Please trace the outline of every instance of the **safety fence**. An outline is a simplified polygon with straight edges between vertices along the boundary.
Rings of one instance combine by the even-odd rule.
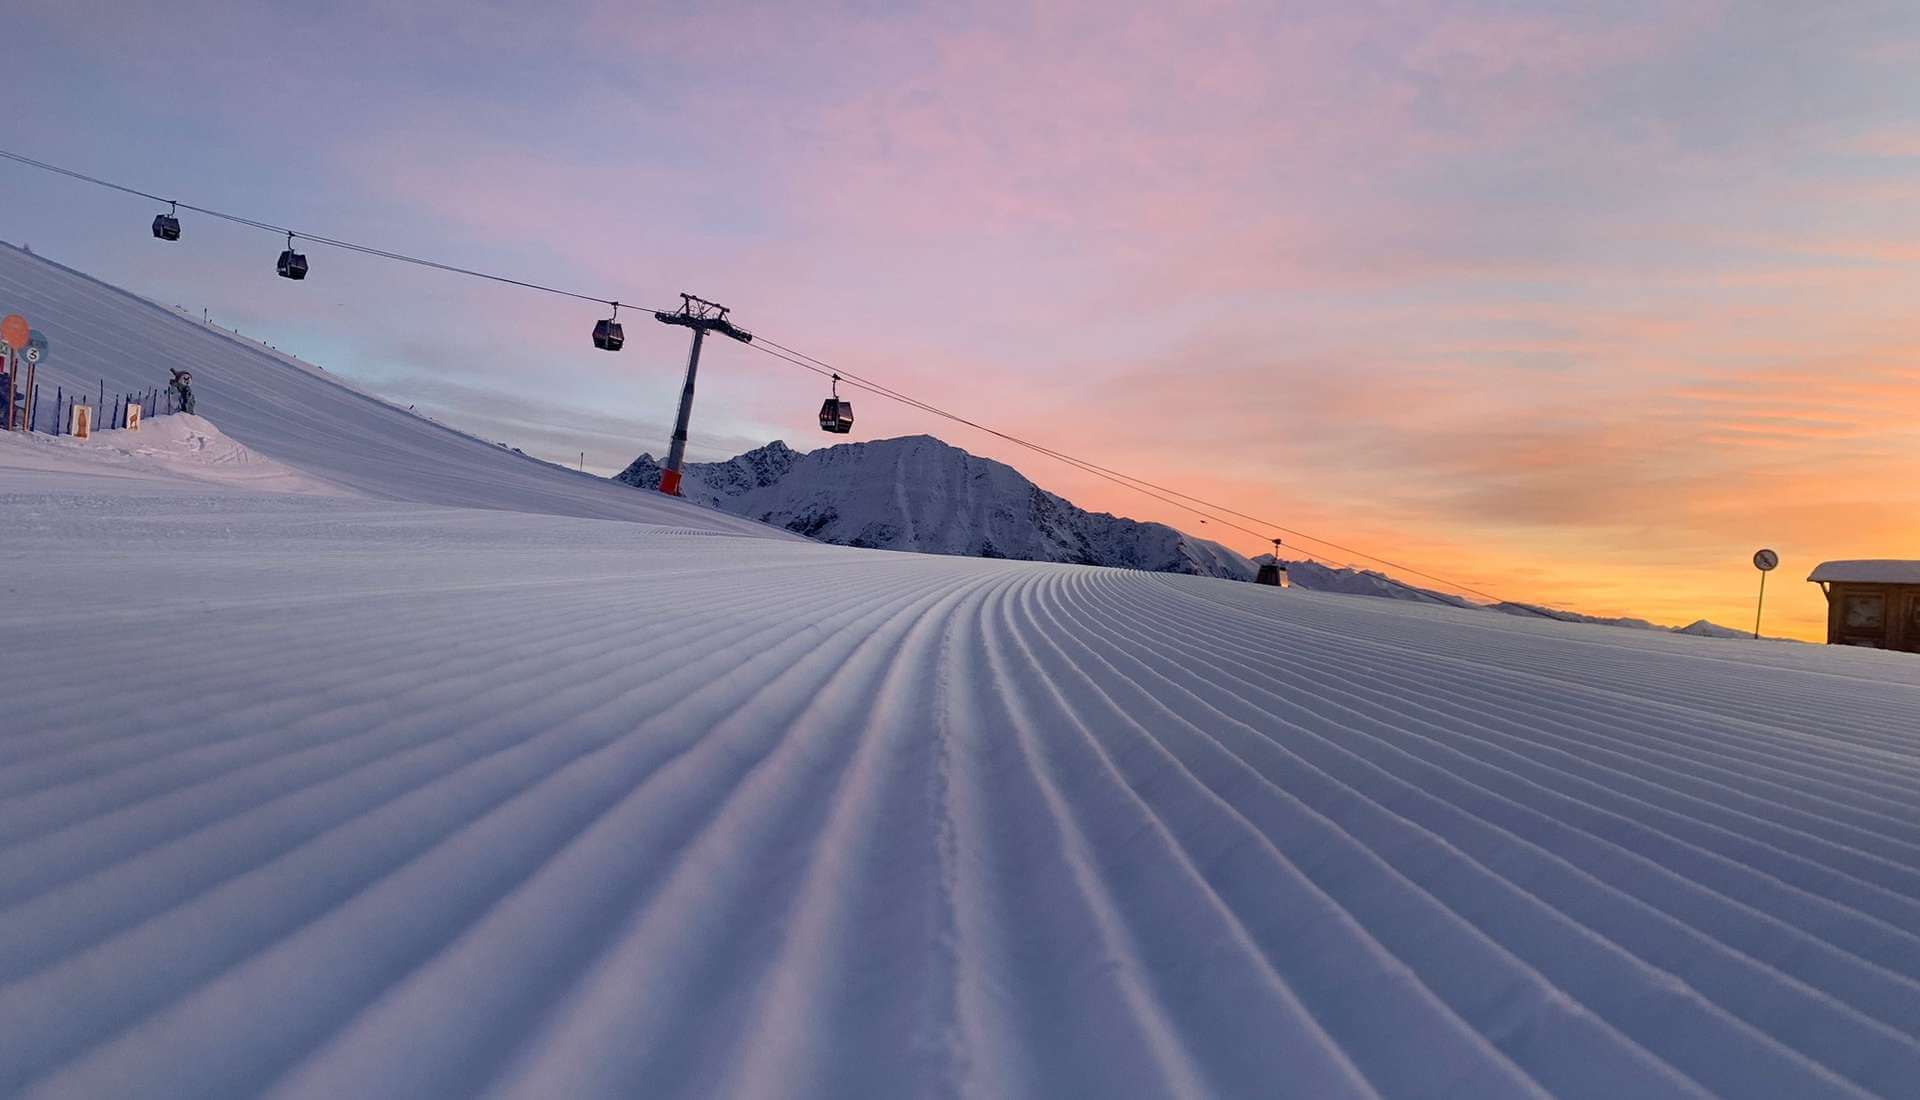
[[[49,415],[43,411],[42,393],[44,387],[34,385],[30,400],[23,392],[16,401],[8,394],[7,409],[0,411],[0,428],[15,428],[55,435],[69,434],[73,408],[77,405],[89,406],[95,410],[90,424],[93,430],[126,428],[133,407],[139,408],[141,419],[180,412],[180,393],[172,386],[158,386],[135,392],[108,394],[103,379],[95,394],[66,393],[63,387],[56,386]],[[88,396],[96,397],[96,402],[86,402]]]

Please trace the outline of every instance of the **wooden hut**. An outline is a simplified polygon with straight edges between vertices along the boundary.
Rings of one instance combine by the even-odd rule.
[[[1823,562],[1809,575],[1809,581],[1820,584],[1829,604],[1828,644],[1853,645],[1920,653],[1920,561],[1882,560],[1857,560]]]

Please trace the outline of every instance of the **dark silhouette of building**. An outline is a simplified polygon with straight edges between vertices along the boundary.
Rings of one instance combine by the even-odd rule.
[[[1920,561],[1884,560],[1852,560],[1820,563],[1807,579],[1820,585],[1829,603],[1828,644],[1851,645],[1920,653]]]

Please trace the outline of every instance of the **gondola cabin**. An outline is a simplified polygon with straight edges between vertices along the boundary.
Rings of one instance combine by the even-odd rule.
[[[303,280],[308,274],[308,262],[304,254],[288,249],[281,253],[277,263],[277,272],[282,277],[294,280]]]
[[[171,215],[161,214],[155,216],[152,226],[153,237],[166,241],[176,241],[180,239],[181,229],[178,218]]]
[[[1820,585],[1829,605],[1828,644],[1859,646],[1920,653],[1920,561],[1884,560],[1852,560],[1820,563],[1807,579]]]
[[[598,321],[593,331],[593,343],[596,348],[609,351],[620,351],[624,344],[623,324],[611,319]]]
[[[1271,556],[1262,555],[1266,559],[1260,562],[1254,579],[1256,584],[1285,588],[1290,587],[1288,575],[1284,562],[1278,557],[1284,540],[1274,536],[1271,540],[1273,551]]]
[[[819,422],[821,429],[829,433],[840,434],[850,433],[853,423],[853,413],[850,401],[830,398],[824,401],[819,414]]]

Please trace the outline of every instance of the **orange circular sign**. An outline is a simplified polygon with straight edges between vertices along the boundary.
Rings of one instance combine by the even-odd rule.
[[[25,318],[17,314],[10,314],[0,321],[0,340],[15,350],[19,350],[27,344],[30,334],[30,328]]]

